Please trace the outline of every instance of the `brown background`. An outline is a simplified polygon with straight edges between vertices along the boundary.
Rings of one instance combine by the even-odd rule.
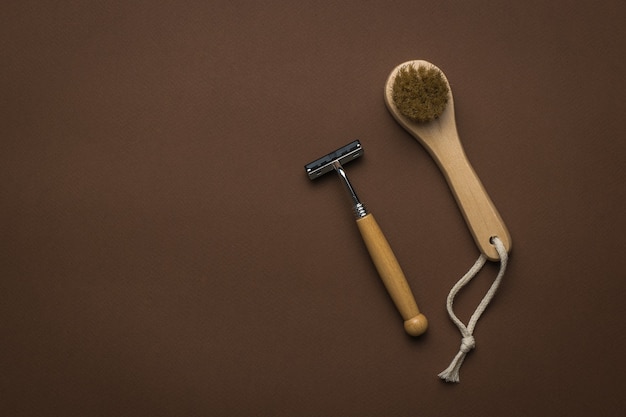
[[[626,295],[624,125],[626,82],[626,4],[622,1],[328,1],[3,1],[0,18],[0,416],[618,416],[624,411],[624,300]],[[477,348],[466,359],[458,386],[442,383],[436,376],[456,354],[461,336],[445,314],[445,295],[479,255],[443,178],[430,156],[390,117],[383,103],[383,84],[392,67],[411,59],[427,59],[442,68],[453,85],[459,131],[468,155],[510,229],[514,244],[510,265],[498,294],[476,328]],[[363,142],[366,156],[346,167],[351,179],[387,234],[431,327],[419,340],[405,335],[399,318],[366,254],[340,182],[331,176],[313,183],[304,175],[303,165],[357,138]],[[458,298],[457,311],[465,322],[495,276],[496,265],[491,263]]]

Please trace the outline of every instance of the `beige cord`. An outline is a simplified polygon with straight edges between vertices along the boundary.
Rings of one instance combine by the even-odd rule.
[[[448,382],[459,382],[459,371],[467,353],[475,347],[475,340],[473,336],[474,329],[478,320],[492,299],[499,286],[506,269],[508,258],[507,251],[502,241],[497,237],[493,237],[492,242],[495,247],[500,259],[500,268],[495,280],[471,317],[466,327],[453,312],[453,302],[456,295],[483,267],[487,259],[485,255],[481,254],[475,263],[465,275],[454,285],[449,294],[447,300],[447,309],[450,317],[459,329],[462,335],[462,343],[459,351],[448,367],[442,372],[438,376]]]

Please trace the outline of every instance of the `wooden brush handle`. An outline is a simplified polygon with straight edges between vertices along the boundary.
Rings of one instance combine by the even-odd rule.
[[[489,260],[498,261],[499,257],[494,245],[490,242],[492,237],[497,236],[504,244],[507,250],[510,251],[511,241],[509,233],[496,208],[466,156],[455,131],[451,129],[430,145],[430,150],[445,176],[455,197],[475,242],[480,250]]]
[[[451,88],[449,93],[447,106],[439,118],[425,123],[415,122],[402,115],[394,103],[393,94],[393,84],[398,72],[407,65],[417,68],[423,65],[429,68],[436,68],[433,64],[422,60],[415,60],[406,62],[396,67],[389,76],[385,88],[385,102],[392,116],[425,147],[433,157],[446,177],[452,191],[461,210],[478,248],[489,260],[496,261],[500,259],[497,250],[491,242],[492,237],[497,236],[503,243],[507,251],[510,252],[512,243],[508,230],[478,177],[466,157],[457,132],[454,111],[454,102]]]
[[[428,326],[428,322],[425,316],[420,313],[408,283],[390,246],[372,214],[368,214],[363,217],[357,219],[357,224],[366,246],[382,280],[388,292],[404,320],[404,327],[407,333],[413,336],[418,336],[425,332]]]

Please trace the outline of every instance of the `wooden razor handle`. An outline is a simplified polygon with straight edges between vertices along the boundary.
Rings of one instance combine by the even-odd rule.
[[[402,270],[388,242],[372,214],[367,214],[357,220],[357,224],[370,255],[383,282],[388,292],[397,308],[404,320],[404,327],[406,332],[413,336],[418,336],[422,334],[427,330],[428,322],[426,318],[419,310],[410,288]]]

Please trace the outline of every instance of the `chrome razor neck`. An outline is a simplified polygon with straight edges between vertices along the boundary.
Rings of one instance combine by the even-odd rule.
[[[333,161],[333,167],[339,176],[342,180],[348,191],[353,202],[354,206],[353,206],[356,218],[360,218],[364,217],[368,214],[364,204],[360,200],[357,195],[355,190],[350,182],[344,169],[339,161]]]

